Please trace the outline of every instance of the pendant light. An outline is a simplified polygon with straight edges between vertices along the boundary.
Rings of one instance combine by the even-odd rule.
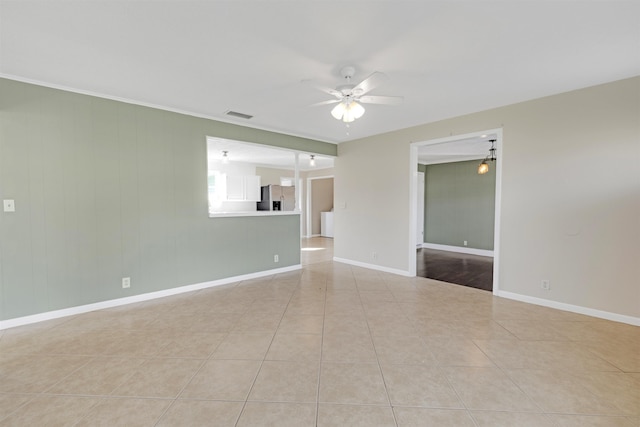
[[[478,169],[478,174],[484,174],[488,172],[489,170],[489,166],[486,161],[487,160],[484,160],[479,164]]]
[[[229,162],[228,151],[222,151],[222,163],[224,164],[228,164]]]
[[[310,155],[310,157],[309,166],[314,167],[316,166],[315,157],[315,155]]]
[[[477,173],[483,175],[481,174],[485,174],[490,171],[489,170],[489,164],[486,162],[490,161],[492,162],[496,160],[496,149],[494,145],[496,141],[497,140],[493,139],[488,141],[492,142],[491,143],[491,147],[489,151],[489,153],[482,161],[478,166],[478,168]]]

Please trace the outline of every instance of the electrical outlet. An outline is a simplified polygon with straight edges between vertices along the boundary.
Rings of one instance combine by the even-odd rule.
[[[464,246],[467,246],[468,242],[466,240],[463,242]]]
[[[376,253],[375,251],[371,253],[371,255],[372,259],[377,260],[378,255],[377,252]]]
[[[274,261],[275,263],[279,262],[279,255],[275,254],[277,255],[274,255]]]
[[[12,199],[5,199],[4,201],[3,199],[3,204],[4,212],[15,212],[15,201]]]
[[[130,288],[131,283],[131,279],[128,277],[126,277],[122,279],[122,288]]]
[[[541,288],[544,290],[550,290],[550,281],[547,279],[545,279],[541,281]]]

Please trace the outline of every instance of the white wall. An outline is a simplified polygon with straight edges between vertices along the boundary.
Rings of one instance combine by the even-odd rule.
[[[388,134],[351,142],[341,143],[338,147],[338,156],[335,163],[334,196],[334,254],[336,258],[347,259],[361,263],[375,264],[389,268],[408,271],[408,261],[407,257],[409,241],[408,209],[410,168],[408,143],[397,144],[392,135]],[[377,259],[373,259],[372,252],[377,253]]]
[[[377,265],[386,268],[408,271],[409,217],[410,143],[497,128],[503,128],[503,149],[499,154],[503,161],[499,286],[505,292],[640,319],[640,187],[640,77],[602,85],[340,144],[336,161],[335,257]],[[541,279],[551,280],[551,291],[543,291],[540,286]],[[372,251],[378,252],[377,261],[371,258]]]

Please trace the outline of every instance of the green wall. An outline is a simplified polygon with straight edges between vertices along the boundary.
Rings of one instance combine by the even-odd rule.
[[[299,264],[299,216],[224,218],[209,218],[207,212],[206,135],[277,146],[335,156],[336,145],[280,134],[8,80],[0,78],[0,195],[2,199],[15,199],[16,213],[0,213],[0,321],[18,317]],[[121,289],[121,277],[132,277],[131,289]],[[278,254],[281,262],[273,264],[273,254]]]
[[[428,165],[424,167],[425,175],[425,242],[451,246],[464,246],[463,241],[467,241],[467,247],[477,249],[493,250],[495,203],[495,163],[490,163],[490,171],[483,175],[476,174],[479,161],[474,160],[462,162]]]

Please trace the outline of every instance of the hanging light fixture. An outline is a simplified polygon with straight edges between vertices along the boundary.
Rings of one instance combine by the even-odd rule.
[[[479,164],[478,169],[478,174],[484,174],[488,172],[489,170],[489,166],[486,161],[487,160],[484,160]]]
[[[342,120],[343,122],[348,123],[352,122],[356,119],[361,118],[365,111],[364,107],[355,101],[350,98],[352,97],[347,97],[332,109],[331,113],[334,118],[338,120]]]
[[[494,145],[496,141],[497,140],[493,139],[488,141],[492,142],[491,143],[491,147],[489,151],[489,153],[482,161],[478,166],[477,174],[485,174],[490,171],[489,170],[489,164],[486,162],[490,161],[492,162],[496,160],[496,149]]]
[[[222,163],[224,164],[228,164],[229,162],[228,151],[222,151]]]
[[[311,167],[315,167],[316,165],[315,159],[315,155],[310,155],[310,159],[309,164]]]

